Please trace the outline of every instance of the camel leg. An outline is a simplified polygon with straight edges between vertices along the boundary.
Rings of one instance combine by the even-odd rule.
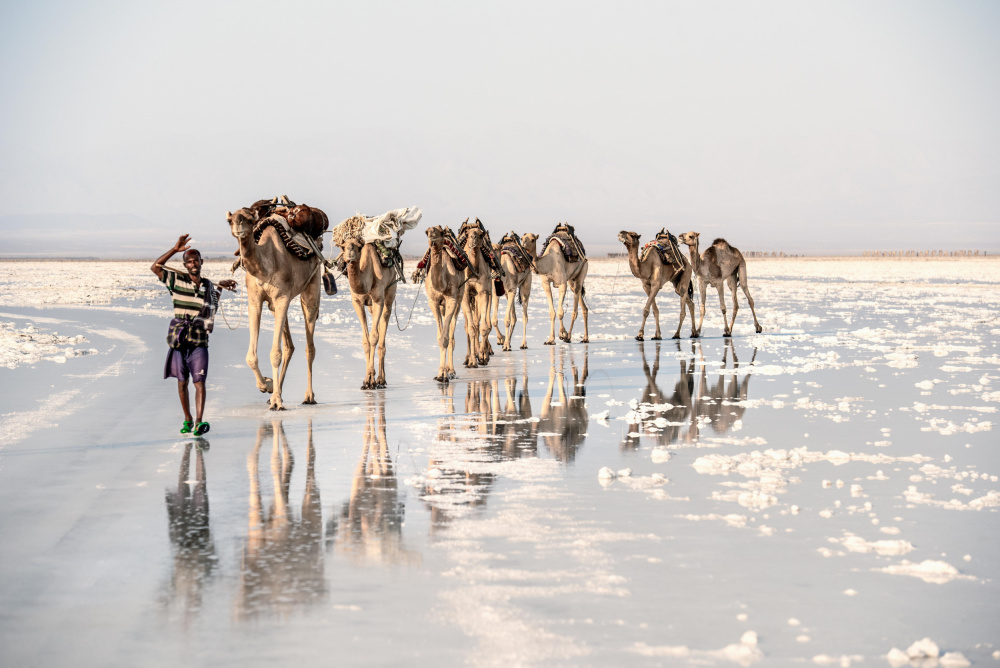
[[[453,361],[454,339],[454,331],[458,313],[459,303],[457,299],[447,300],[442,306],[444,313],[440,330],[439,343],[441,347],[441,360],[439,381],[445,383],[449,382],[450,377],[454,377]]]
[[[371,358],[369,364],[369,389],[378,389],[377,369],[378,370],[376,358],[380,353],[380,346],[384,346],[384,339],[383,316],[386,309],[385,298],[384,293],[379,300],[373,295],[371,310],[372,320],[371,342],[370,352]],[[380,354],[384,357],[384,351]]]
[[[279,398],[283,384],[295,348],[290,331],[290,326],[287,317],[287,308],[286,310],[286,317],[282,329],[282,346],[280,374],[277,383]],[[290,299],[288,305],[290,308]]]
[[[465,312],[465,326],[467,338],[467,346],[468,352],[466,360],[466,366],[470,368],[478,368],[480,356],[479,351],[479,328],[480,316],[478,312],[478,302],[476,297],[470,294],[467,289],[465,299],[463,302],[463,308]]]
[[[363,350],[366,362],[366,376],[361,389],[365,390],[370,389],[369,384],[369,374],[372,370],[368,365],[371,358],[370,353],[371,345],[367,320],[367,316],[363,302],[359,299],[353,297],[352,303],[361,324],[363,339],[362,337]]]
[[[509,289],[507,292],[507,307],[505,313],[505,318],[504,322],[505,328],[505,335],[502,350],[507,351],[511,351],[511,340],[514,328],[516,324],[516,310],[515,297]],[[514,290],[516,293],[516,286]]]
[[[680,339],[681,337],[680,333],[685,319],[685,309],[688,305],[689,300],[687,296],[686,291],[682,292],[683,286],[679,286],[676,291],[680,294],[680,312],[678,328],[672,338],[675,339]],[[694,330],[694,315],[692,310],[691,319],[692,317],[692,330]],[[695,336],[693,331],[692,332],[692,337]]]
[[[489,336],[491,329],[490,316],[491,296],[491,292],[489,291],[480,295],[478,299],[480,311],[482,315],[479,332],[481,339],[479,348],[481,357],[479,363],[484,366],[489,364],[490,356],[494,354],[491,347]]]
[[[754,301],[750,294],[747,283],[747,273],[745,261],[740,264],[739,270],[739,283],[746,297],[750,307],[754,321],[756,330],[757,333],[761,333],[763,329],[758,320],[755,312]]]
[[[304,404],[315,404],[316,400],[313,390],[313,374],[312,370],[316,349],[314,339],[314,335],[320,307],[320,290],[321,278],[310,283],[300,296],[300,301],[302,308],[305,323],[306,345],[307,379],[307,385]]]
[[[569,333],[566,329],[564,323],[564,316],[565,312],[564,308],[565,296],[568,287],[568,283],[562,283],[559,287],[557,314],[559,322],[559,339],[565,342],[569,342]]]
[[[543,277],[542,281],[543,289],[545,290],[548,300],[550,319],[550,331],[548,339],[543,343],[546,345],[555,345],[555,310],[552,293],[551,284],[548,279]]]
[[[694,301],[689,295],[689,290],[691,286],[691,282],[695,279],[688,273],[686,280],[682,279],[679,286],[676,288],[681,297],[681,305],[682,309],[681,324],[683,323],[683,311],[685,303],[690,313],[691,325],[691,338],[698,338],[701,334],[696,328],[696,319],[694,311]],[[680,324],[677,330],[680,331]]]
[[[248,318],[250,338],[248,352],[246,358],[247,364],[255,376],[257,387],[262,393],[271,393],[273,389],[272,379],[264,377],[260,371],[257,351],[262,311],[262,298],[260,294],[251,294],[248,284],[247,288],[250,295],[248,302]]]
[[[580,295],[579,299],[582,311],[582,315],[584,328],[584,334],[581,340],[582,343],[589,343],[589,307],[586,302],[585,292],[582,279],[581,278],[580,287]]]
[[[460,303],[456,297],[452,310],[453,314],[448,332],[448,350],[447,373],[447,377],[452,379],[457,377],[454,364],[455,332],[459,318],[459,313]]]
[[[642,317],[638,334],[635,338],[638,341],[644,341],[644,328],[651,309],[651,303],[653,303],[655,299],[655,292],[651,283],[643,282],[643,288],[647,295],[647,300],[642,311]]]
[[[382,312],[382,316],[379,322],[378,343],[378,375],[376,381],[376,387],[380,389],[386,387],[387,383],[385,373],[386,340],[387,336],[389,322],[394,304],[395,292],[394,286],[390,290],[385,300]]]
[[[660,322],[660,313],[656,299],[657,295],[662,288],[662,284],[653,288],[653,298],[651,302],[651,307],[655,322],[655,334],[652,338],[652,340],[661,340],[662,336]]]
[[[698,328],[699,337],[702,330],[704,317],[706,312],[706,306],[707,284],[705,280],[699,280],[700,310],[700,315],[697,330]]]
[[[438,374],[433,379],[440,382],[447,382],[445,374],[447,347],[447,340],[445,339],[447,331],[447,323],[443,311],[444,304],[438,302],[431,302],[430,306],[436,322],[437,330],[437,341],[439,348],[439,363]]]
[[[289,302],[287,296],[273,300],[275,323],[270,358],[272,369],[272,378],[277,379],[273,384],[273,390],[269,404],[270,410],[284,410],[281,395],[284,370],[288,365],[282,366],[282,353],[281,342],[287,328],[287,313]],[[290,357],[290,350],[288,356]]]
[[[505,350],[506,338],[504,335],[506,327],[503,331],[499,326],[499,321],[498,317],[500,297],[493,293],[491,301],[491,327],[496,330],[496,335],[498,346]],[[508,292],[508,302],[511,300]]]
[[[736,290],[736,276],[731,276],[726,282],[728,283],[732,297],[733,305],[733,309],[732,318],[729,327],[730,335],[732,334],[738,310],[738,296]]]
[[[724,328],[723,336],[726,337],[731,336],[727,315],[727,310],[724,298],[724,282],[719,282],[716,286],[720,303]]]
[[[532,275],[529,273],[525,282],[520,289],[522,305],[522,313],[523,325],[522,342],[520,346],[521,349],[527,349],[526,339],[528,319],[528,305],[530,297],[532,279]]]

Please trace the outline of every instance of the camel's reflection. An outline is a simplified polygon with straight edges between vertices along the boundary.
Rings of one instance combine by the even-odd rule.
[[[290,506],[289,493],[294,461],[281,420],[274,419],[259,426],[255,444],[248,458],[248,469],[250,486],[248,536],[243,547],[240,578],[236,599],[236,617],[245,619],[268,611],[280,616],[300,606],[321,600],[326,596],[327,588],[324,571],[322,509],[314,470],[315,456],[311,420],[308,425],[306,478],[300,512],[297,517]],[[267,436],[271,436],[272,446],[270,462],[273,485],[273,498],[266,512],[262,498],[258,465],[261,446]]]
[[[459,516],[484,505],[496,481],[500,464],[505,461],[537,457],[539,439],[548,453],[561,462],[571,462],[585,439],[589,420],[585,403],[585,384],[588,376],[587,353],[584,348],[582,367],[578,368],[575,356],[564,348],[551,350],[548,386],[536,417],[529,392],[528,361],[522,358],[519,367],[508,369],[503,379],[469,381],[466,388],[464,413],[456,413],[453,399],[458,382],[442,387],[442,416],[438,421],[438,432],[430,453],[423,498],[431,513],[433,527],[439,528]],[[567,380],[571,376],[572,386],[567,389]],[[565,372],[568,361],[570,373]]]
[[[201,608],[203,590],[216,568],[217,559],[209,525],[209,504],[204,457],[204,451],[210,447],[207,440],[199,439],[195,442],[186,442],[181,460],[176,490],[167,490],[165,496],[168,518],[169,535],[173,550],[173,568],[172,575],[165,592],[164,603],[170,616],[177,616],[186,628]],[[196,452],[195,478],[190,479],[190,462],[192,451]]]
[[[690,356],[684,355],[679,341],[675,343],[679,358],[679,375],[670,394],[664,393],[656,380],[660,370],[661,344],[657,341],[651,367],[647,360],[644,343],[639,343],[646,383],[640,402],[638,421],[632,425],[622,442],[622,449],[630,450],[638,448],[641,435],[654,439],[657,445],[665,446],[677,443],[693,443],[698,441],[703,426],[710,425],[714,433],[723,434],[733,429],[745,414],[750,374],[745,372],[740,379],[740,364],[732,338],[724,342],[721,368],[712,371],[715,375],[713,384],[709,385],[709,366],[705,362],[703,343],[695,340],[690,341]],[[750,364],[755,360],[758,349],[754,348]],[[697,366],[701,367],[700,374],[695,371]],[[732,368],[728,365],[732,355]]]
[[[577,451],[586,438],[589,421],[586,404],[586,381],[588,377],[588,349],[584,347],[582,370],[578,371],[575,358],[566,346],[558,348],[558,360],[556,348],[550,349],[550,366],[547,390],[541,406],[538,429],[539,435],[550,453],[563,463],[571,462],[575,459]],[[565,363],[568,356],[572,378],[572,386],[568,395],[566,389]],[[553,393],[557,391],[557,397],[553,401]]]
[[[404,547],[402,537],[405,508],[401,498],[386,435],[385,395],[383,390],[368,394],[366,423],[364,428],[362,453],[353,477],[350,499],[343,504],[334,534],[334,549],[358,563],[377,562],[388,565],[421,563],[421,555]]]

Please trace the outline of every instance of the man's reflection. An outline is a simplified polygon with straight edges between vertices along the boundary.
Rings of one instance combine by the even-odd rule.
[[[335,532],[334,551],[346,554],[357,563],[378,562],[389,565],[400,564],[420,564],[421,554],[404,548],[402,536],[405,509],[400,494],[386,435],[385,397],[383,391],[369,393],[361,456],[353,477],[350,499],[343,504]]]
[[[327,592],[324,570],[322,511],[319,491],[315,479],[315,455],[311,420],[308,425],[306,479],[300,513],[297,518],[290,507],[289,488],[295,463],[281,420],[273,419],[259,426],[255,444],[247,460],[250,488],[247,540],[244,545],[236,611],[238,617],[245,618],[272,611],[280,615],[302,605],[323,599]],[[269,435],[272,443],[270,463],[273,491],[271,503],[265,512],[259,479],[259,455],[262,444]]]
[[[201,607],[203,589],[215,570],[217,559],[209,525],[209,503],[206,482],[206,473],[203,453],[210,445],[204,438],[193,442],[186,442],[181,460],[176,491],[167,489],[165,496],[168,518],[169,535],[173,550],[173,570],[166,594],[166,605],[181,617],[184,627],[188,626]],[[190,460],[193,449],[196,453],[195,479],[190,479]]]
[[[566,463],[574,460],[578,449],[586,438],[589,421],[586,405],[586,381],[588,377],[588,348],[584,346],[582,371],[578,371],[575,358],[568,347],[560,346],[557,353],[555,348],[550,349],[550,359],[551,363],[548,386],[540,411],[538,429],[539,435],[549,451],[561,462]],[[569,395],[566,391],[565,363],[568,356],[572,378],[572,385]],[[557,392],[554,400],[552,395]]]

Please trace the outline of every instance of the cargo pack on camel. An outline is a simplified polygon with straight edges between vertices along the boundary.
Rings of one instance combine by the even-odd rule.
[[[575,234],[575,228],[567,223],[559,223],[556,227],[553,232],[545,241],[542,248],[546,248],[553,241],[557,241],[567,262],[574,263],[586,258],[586,253],[583,245]]]

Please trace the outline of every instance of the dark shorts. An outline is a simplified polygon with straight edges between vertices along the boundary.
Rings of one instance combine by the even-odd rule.
[[[164,379],[173,377],[183,382],[187,381],[190,375],[195,383],[206,381],[209,358],[207,347],[196,347],[187,349],[169,349],[164,368]]]

